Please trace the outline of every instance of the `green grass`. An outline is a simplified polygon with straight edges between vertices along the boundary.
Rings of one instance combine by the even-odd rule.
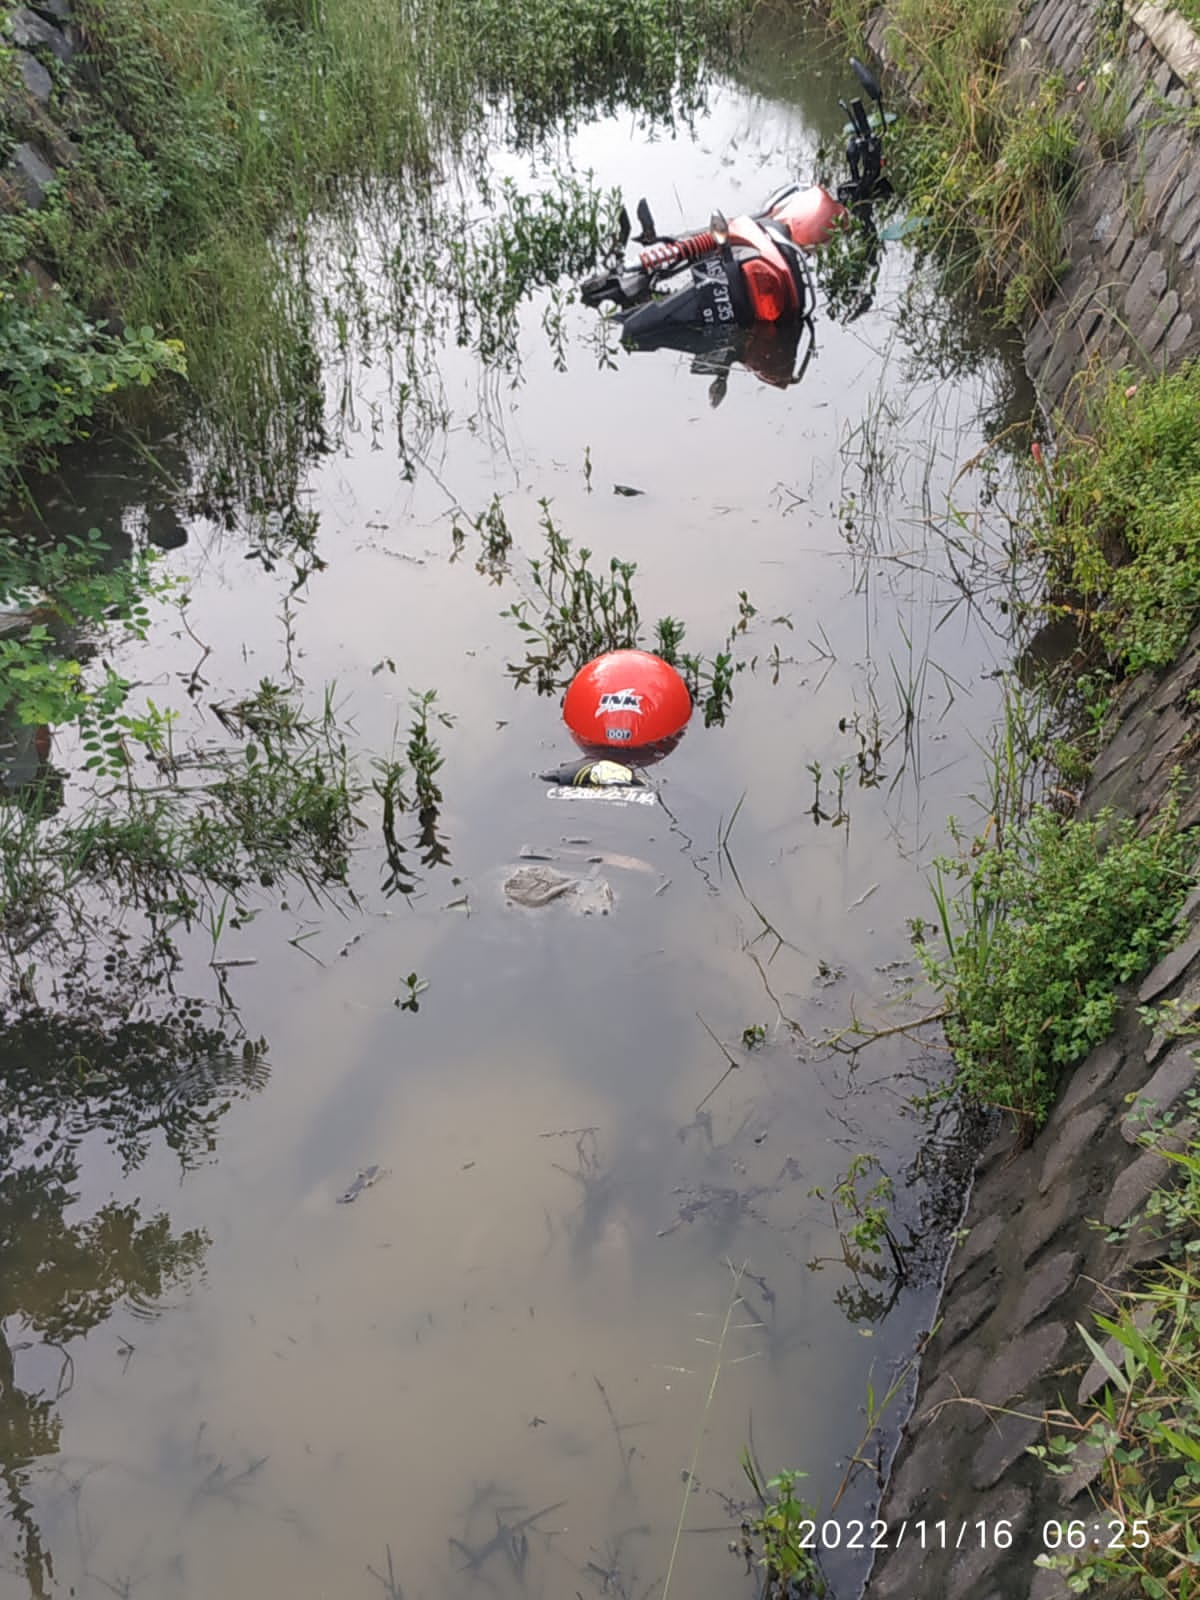
[[[888,9],[886,53],[911,85],[909,115],[892,145],[891,170],[911,218],[924,224],[925,248],[941,262],[952,282],[972,281],[980,295],[996,305],[1002,322],[1015,325],[1044,303],[1069,264],[1065,232],[1065,213],[1076,181],[1077,140],[1073,114],[1067,112],[1062,82],[1047,74],[1032,88],[1010,84],[1003,70],[1005,54],[1020,20],[1017,0],[896,0]],[[854,0],[811,1],[854,46],[860,41],[865,18],[876,9]]]
[[[999,302],[1002,321],[1018,325],[1029,309],[1043,305],[1068,264],[1064,219],[1075,179],[1076,135],[1072,119],[1063,108],[1063,85],[1049,75],[1032,90],[1010,84],[1001,67],[1017,17],[1010,0],[898,0],[891,22],[890,47],[901,70],[915,78],[916,115],[900,147],[903,189],[912,215],[926,221],[927,238],[958,276],[972,278],[979,292]]]
[[[1131,373],[1118,374],[1093,400],[1090,423],[1060,451],[1048,489],[1048,513],[1040,540],[1051,561],[1051,584],[1068,592],[1086,626],[1122,671],[1171,665],[1186,640],[1200,610],[1200,432],[1196,422],[1200,400],[1200,366],[1192,362],[1171,375],[1134,384]]]
[[[942,946],[936,953],[923,937],[917,948],[928,976],[947,1001],[946,1037],[953,1053],[956,1085],[970,1098],[1010,1111],[1027,1131],[1041,1124],[1052,1107],[1063,1075],[1111,1032],[1119,1004],[1119,987],[1137,979],[1174,938],[1176,913],[1189,887],[1188,852],[1169,808],[1151,833],[1139,837],[1132,823],[1104,813],[1094,820],[1064,818],[1043,806],[1009,828],[998,845],[976,845],[936,865],[935,892]]]

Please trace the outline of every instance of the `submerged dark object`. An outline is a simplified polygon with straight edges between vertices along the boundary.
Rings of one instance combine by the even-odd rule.
[[[354,1202],[362,1192],[371,1187],[387,1174],[378,1164],[372,1164],[358,1172],[349,1186],[338,1198],[338,1204],[348,1204]]]

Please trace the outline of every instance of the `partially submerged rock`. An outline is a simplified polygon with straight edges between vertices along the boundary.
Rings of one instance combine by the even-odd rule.
[[[504,894],[511,902],[530,908],[539,908],[573,891],[578,881],[541,864],[519,868],[504,883]]]
[[[545,864],[539,863],[523,866],[512,873],[504,883],[504,895],[512,903],[536,910],[560,899],[569,899],[573,910],[582,915],[607,914],[614,902],[613,890],[606,880],[598,876],[579,878],[566,875]]]

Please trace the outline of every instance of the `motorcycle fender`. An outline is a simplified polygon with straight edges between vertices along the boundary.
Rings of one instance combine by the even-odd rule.
[[[814,186],[788,197],[773,214],[774,219],[785,225],[794,243],[802,247],[814,247],[827,241],[842,218],[847,215],[846,207],[822,187]]]

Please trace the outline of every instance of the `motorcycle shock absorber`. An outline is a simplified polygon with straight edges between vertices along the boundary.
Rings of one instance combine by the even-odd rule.
[[[666,269],[696,260],[715,251],[718,245],[710,229],[675,238],[661,240],[639,253],[639,262],[643,270],[650,274],[660,273]]]

